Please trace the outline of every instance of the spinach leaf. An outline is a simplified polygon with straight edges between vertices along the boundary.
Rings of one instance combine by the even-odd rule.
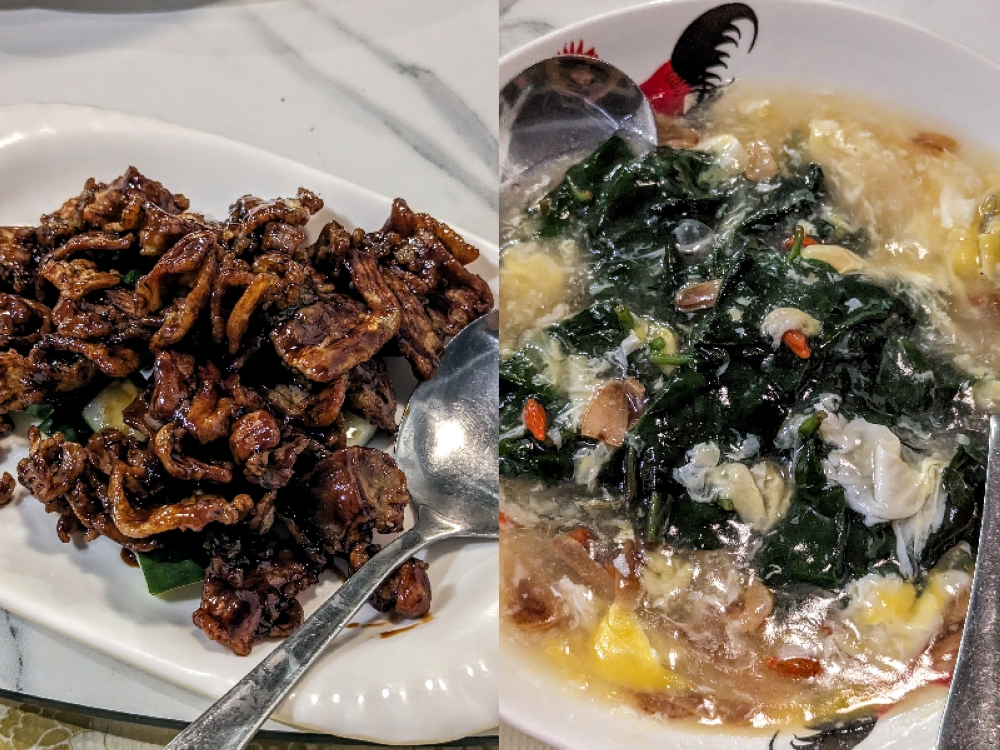
[[[846,539],[846,518],[843,512],[830,516],[824,515],[796,497],[785,515],[765,538],[763,546],[755,557],[754,562],[764,581],[772,588],[799,581],[827,588],[835,588],[843,582],[844,558]]]
[[[816,433],[804,438],[795,465],[796,492],[787,513],[764,538],[762,547],[755,558],[755,563],[763,578],[771,586],[782,586],[795,581],[808,583],[827,588],[834,588],[843,583],[846,547],[848,538],[845,494],[842,487],[829,487],[821,465],[821,454],[825,449]]]
[[[845,579],[853,579],[861,577],[875,570],[888,572],[899,565],[896,559],[896,537],[890,523],[876,524],[870,527],[865,524],[863,516],[848,508],[846,514],[848,532],[844,557],[845,561]]]
[[[618,348],[627,334],[623,329],[614,305],[610,302],[599,302],[564,321],[546,329],[546,333],[560,342],[566,351],[586,353],[591,356],[599,356]]]
[[[977,549],[986,479],[986,467],[965,448],[961,447],[943,472],[942,484],[947,496],[944,518],[938,529],[931,534],[925,546],[921,560],[921,567],[932,568],[947,551],[962,541],[968,542],[973,550]]]
[[[930,369],[924,356],[914,343],[903,337],[895,334],[889,337],[883,350],[880,366],[873,388],[873,395],[882,401],[887,409],[901,413],[920,411],[925,409],[933,403],[935,384],[934,373]]]
[[[730,522],[738,521],[738,516],[734,511],[726,510],[716,503],[703,503],[694,501],[685,493],[679,494],[673,500],[668,524],[662,536],[663,541],[680,547],[699,550],[713,550],[722,548],[727,542],[733,541],[737,534],[736,529]]]
[[[648,531],[654,501],[663,504],[667,519],[662,536],[646,539],[651,542],[664,541],[695,549],[718,549],[733,533],[731,523],[738,515],[713,503],[699,503],[690,499],[685,488],[672,477],[673,468],[683,464],[686,451],[696,444],[716,440],[725,445],[737,445],[749,433],[773,437],[787,414],[775,389],[748,364],[741,361],[729,363],[720,374],[712,357],[717,351],[698,351],[700,361],[691,367],[679,368],[672,373],[663,390],[648,406],[642,417],[630,434],[631,448],[636,458],[627,485],[634,488],[630,503],[637,528]]]
[[[601,281],[592,288],[595,298],[622,302],[638,313],[651,315],[666,322],[677,320],[674,299],[677,289],[689,275],[690,269],[678,250],[674,232],[681,220],[693,218],[712,226],[728,194],[726,188],[718,189],[709,183],[707,176],[714,163],[712,157],[702,153],[661,148],[611,174],[586,224],[586,238],[593,260],[593,275]]]
[[[803,170],[781,179],[763,183],[743,180],[739,182],[719,222],[715,244],[717,249],[725,251],[744,240],[753,228],[768,230],[777,224],[783,227],[783,233],[787,235],[795,219],[813,214],[825,193],[824,176],[821,168],[815,164],[808,164]]]
[[[601,280],[591,285],[592,296],[596,299],[625,305],[635,313],[650,315],[665,322],[675,322],[679,319],[674,306],[675,292],[687,272],[677,250],[673,232],[674,223],[668,220],[647,225],[615,228],[592,238],[589,244],[594,260],[592,270],[594,277]]]
[[[574,473],[574,456],[581,451],[594,447],[598,441],[583,437],[569,429],[561,430],[556,443],[550,436],[540,442],[523,427],[523,411],[528,400],[533,398],[545,409],[551,431],[555,417],[569,404],[568,397],[542,377],[546,355],[537,344],[529,343],[500,364],[500,411],[499,472],[504,477],[533,476],[550,483],[570,479]],[[545,333],[575,351],[575,345],[584,343],[602,348],[606,345],[604,323],[612,324],[616,331],[611,338],[617,346],[622,336],[617,318],[613,313],[599,307],[596,311],[585,311],[560,326],[550,327]],[[611,316],[606,321],[601,315]]]
[[[193,560],[171,554],[162,550],[155,550],[147,553],[136,553],[136,557],[146,582],[149,593],[155,595],[184,586],[196,583],[202,583],[205,578],[205,569]]]
[[[909,337],[893,333],[887,339],[872,391],[873,400],[889,413],[908,414],[930,411],[938,404],[948,404],[953,401],[962,383],[962,377],[951,367],[943,363],[931,361]]]
[[[511,387],[519,389],[524,395],[525,399],[531,397],[535,398],[546,407],[557,404],[560,399],[552,385],[541,377],[545,355],[536,347],[529,344],[501,363],[500,368],[501,388],[505,382]]]
[[[538,234],[543,237],[554,237],[564,232],[569,226],[572,219],[577,219],[586,214],[602,189],[602,182],[615,168],[633,160],[634,156],[623,139],[614,135],[586,159],[568,170],[562,182],[541,201],[537,209],[542,214],[542,222]]]
[[[725,190],[716,190],[708,180],[708,174],[715,162],[714,157],[706,153],[661,147],[628,164],[622,165],[609,173],[595,200],[588,222],[588,231],[591,236],[612,232],[615,227],[660,224],[662,219],[695,218],[704,221],[712,221],[728,194]]]
[[[870,238],[867,231],[863,228],[855,229],[849,225],[845,219],[838,217],[834,211],[828,209],[820,216],[811,218],[811,222],[816,230],[816,236],[821,243],[840,246],[862,256],[866,254],[870,245]]]
[[[499,471],[501,476],[510,477],[532,476],[542,479],[549,483],[570,479],[574,473],[574,463],[573,456],[576,450],[581,447],[576,439],[564,444],[561,449],[541,443],[530,436],[523,436],[518,438],[509,438],[501,441],[499,455]]]
[[[538,441],[524,428],[522,414],[528,399],[536,399],[546,411],[549,421],[565,406],[566,400],[541,378],[538,368],[531,362],[531,347],[526,347],[500,364],[500,413],[499,470],[502,476],[513,477],[525,475],[543,478],[552,483],[565,479],[573,475],[573,455],[578,446],[572,434],[559,448],[550,440]]]

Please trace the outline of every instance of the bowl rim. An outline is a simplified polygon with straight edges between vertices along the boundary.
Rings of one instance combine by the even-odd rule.
[[[499,89],[524,68],[508,73],[504,72],[520,58],[527,56],[536,49],[575,34],[580,30],[599,24],[610,23],[629,16],[639,16],[661,6],[668,6],[672,8],[695,7],[716,4],[715,0],[651,0],[637,4],[600,13],[553,30],[529,42],[511,50],[499,58]],[[752,0],[759,5],[783,5],[799,9],[811,7],[854,15],[867,16],[877,21],[903,27],[920,35],[929,36],[963,54],[975,58],[980,62],[1000,71],[1000,63],[994,61],[963,43],[914,22],[869,8],[863,8],[834,0]]]

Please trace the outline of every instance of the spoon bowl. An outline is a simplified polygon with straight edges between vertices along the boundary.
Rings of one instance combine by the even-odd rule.
[[[246,746],[289,691],[391,573],[406,560],[435,541],[453,537],[490,538],[498,537],[499,496],[498,461],[499,387],[499,315],[496,310],[466,327],[447,346],[436,378],[419,386],[408,404],[396,441],[397,463],[406,475],[416,517],[415,525],[395,539],[357,571],[293,633],[208,710],[174,738],[165,750],[238,750]]]
[[[462,519],[469,537],[497,537],[499,485],[498,475],[499,369],[498,349],[499,313],[494,311],[466,328],[449,344],[436,376],[419,387],[409,402],[396,438],[396,462],[406,476],[408,488],[419,508],[430,507],[447,518]]]
[[[537,167],[592,152],[615,133],[623,137],[638,155],[656,146],[656,125],[650,103],[635,81],[610,63],[586,56],[563,55],[536,62],[511,79],[500,91],[500,176],[502,193],[516,182],[529,180]]]
[[[1000,558],[1000,413],[990,416],[987,479],[978,550],[967,618],[938,737],[938,750],[993,750],[1000,746],[1000,692],[996,689],[1000,674]]]

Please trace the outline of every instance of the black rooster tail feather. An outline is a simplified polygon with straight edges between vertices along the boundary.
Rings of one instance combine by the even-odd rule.
[[[730,54],[722,48],[729,46],[737,47],[743,34],[735,21],[748,20],[753,24],[753,37],[748,50],[752,50],[758,36],[758,19],[752,8],[744,3],[726,3],[705,12],[691,23],[683,32],[675,45],[671,58],[674,72],[697,93],[699,102],[712,94],[722,82],[720,75],[711,69],[721,67],[726,68]]]

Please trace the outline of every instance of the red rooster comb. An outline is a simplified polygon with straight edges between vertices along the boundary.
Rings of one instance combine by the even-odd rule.
[[[640,87],[650,100],[655,111],[672,116],[684,114],[687,95],[693,93],[697,95],[697,102],[701,102],[719,88],[723,80],[716,70],[726,68],[730,54],[724,49],[729,46],[737,47],[741,39],[741,31],[735,21],[748,20],[753,24],[753,37],[748,51],[752,50],[758,35],[758,19],[752,8],[742,3],[727,3],[710,9],[694,20],[682,33],[674,47],[670,60],[662,66]]]
[[[556,55],[577,55],[598,58],[595,48],[592,45],[586,52],[584,42],[582,39],[576,42],[569,42],[564,44],[561,51]]]

